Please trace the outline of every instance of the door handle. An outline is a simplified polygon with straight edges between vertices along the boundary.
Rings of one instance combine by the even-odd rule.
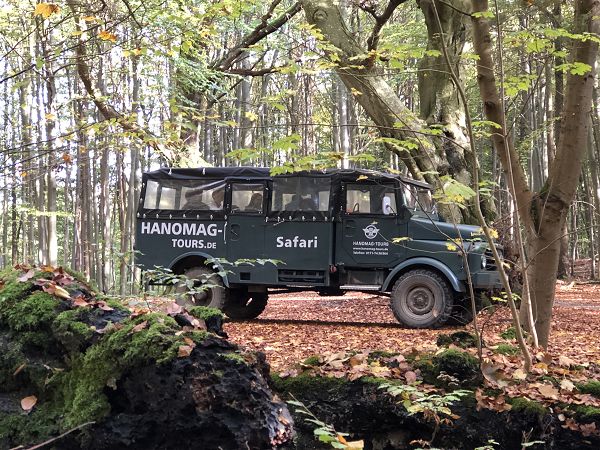
[[[239,240],[240,236],[240,225],[238,224],[231,224],[230,227],[230,231],[232,240]]]

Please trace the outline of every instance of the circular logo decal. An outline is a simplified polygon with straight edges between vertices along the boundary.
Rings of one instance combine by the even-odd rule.
[[[375,225],[371,224],[362,230],[364,231],[365,235],[368,239],[373,239],[378,235],[379,231],[379,230]]]

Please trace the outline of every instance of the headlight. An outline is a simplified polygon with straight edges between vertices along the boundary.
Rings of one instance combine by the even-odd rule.
[[[481,267],[482,269],[486,269],[487,263],[487,258],[485,254],[483,254],[481,260]]]

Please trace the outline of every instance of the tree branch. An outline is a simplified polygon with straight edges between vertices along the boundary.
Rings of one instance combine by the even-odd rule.
[[[381,14],[377,14],[374,6],[368,5],[364,2],[361,2],[360,7],[365,11],[371,14],[376,21],[371,34],[367,41],[368,50],[371,51],[376,49],[378,45],[381,31],[383,27],[391,17],[396,8],[408,0],[390,0],[385,9]]]
[[[298,2],[294,4],[272,22],[268,22],[281,0],[274,0],[266,14],[261,19],[259,25],[250,33],[236,46],[229,50],[227,54],[219,60],[212,64],[211,68],[221,71],[228,71],[248,47],[255,44],[265,37],[279,29],[301,10],[301,4]]]

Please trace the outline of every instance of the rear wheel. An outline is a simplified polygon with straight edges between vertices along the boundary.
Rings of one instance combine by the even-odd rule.
[[[184,274],[188,279],[194,280],[192,293],[185,283],[180,283],[175,289],[177,295],[176,302],[182,306],[203,306],[223,309],[226,302],[227,290],[224,286],[221,278],[207,267],[193,267],[185,271]]]
[[[433,328],[441,326],[447,322],[452,312],[453,306],[453,293],[446,280],[436,272],[425,269],[414,269],[402,275],[394,284],[391,294],[391,308],[397,320],[401,323],[412,328]]]
[[[244,290],[232,290],[226,305],[223,310],[227,316],[233,319],[244,320],[253,319],[259,316],[264,310],[267,304],[268,298],[268,294],[264,293],[248,292]]]

